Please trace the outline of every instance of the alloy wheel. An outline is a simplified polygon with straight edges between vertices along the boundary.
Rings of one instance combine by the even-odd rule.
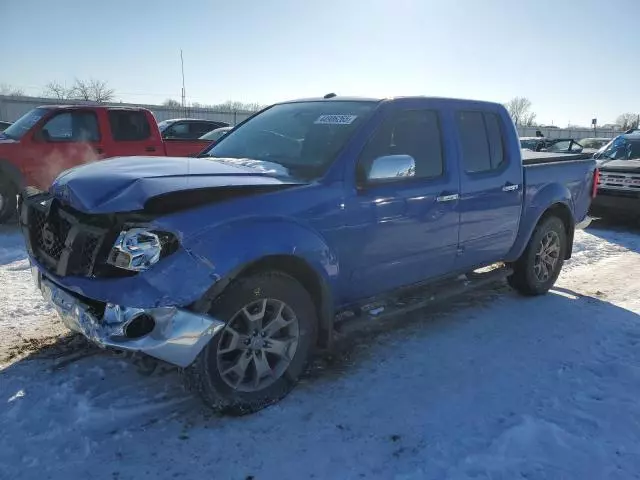
[[[560,251],[560,239],[558,235],[555,231],[550,231],[541,239],[534,261],[534,272],[537,279],[541,282],[546,282],[553,274],[559,259]]]
[[[221,334],[217,350],[217,366],[221,377],[227,385],[238,391],[247,392],[254,392],[262,390],[272,384],[282,376],[289,366],[298,346],[299,336],[299,321],[290,306],[280,300],[270,299],[260,299],[246,305],[233,315]]]

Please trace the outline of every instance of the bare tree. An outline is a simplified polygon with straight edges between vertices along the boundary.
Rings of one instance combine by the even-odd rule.
[[[93,79],[87,81],[76,79],[72,88],[72,97],[83,100],[99,102],[100,103],[108,102],[113,100],[115,96],[115,89],[109,88],[106,82]]]
[[[68,88],[56,81],[52,81],[46,85],[42,95],[48,98],[54,98],[60,100],[65,100],[73,98],[74,92],[72,88]]]
[[[536,115],[531,109],[532,103],[527,97],[515,97],[505,104],[505,106],[514,122],[517,126],[534,126]]]
[[[238,101],[228,101],[224,103],[216,105],[209,105],[208,107],[216,110],[222,112],[250,111],[255,111],[259,110],[264,107],[257,103],[246,103]]]
[[[22,89],[8,85],[10,84],[1,83],[0,86],[0,95],[9,96],[24,96],[24,92]]]
[[[164,101],[162,105],[165,106],[174,108],[178,108],[181,107],[181,103],[174,99],[168,99]]]
[[[634,128],[638,128],[638,124],[639,116],[633,113],[625,113],[618,116],[616,120],[616,123],[621,126],[622,130],[626,130]]]

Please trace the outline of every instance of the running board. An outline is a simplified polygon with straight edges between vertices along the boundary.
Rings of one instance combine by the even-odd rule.
[[[502,265],[498,265],[460,275],[456,278],[413,289],[369,303],[358,308],[341,312],[335,319],[334,331],[337,336],[342,337],[379,323],[388,318],[407,314],[433,304],[470,291],[489,284],[501,281],[513,273],[512,269]]]

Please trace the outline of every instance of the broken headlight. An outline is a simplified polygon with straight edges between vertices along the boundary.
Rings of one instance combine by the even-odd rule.
[[[172,233],[154,231],[144,228],[131,228],[121,232],[115,242],[111,250],[107,259],[107,263],[118,268],[136,272],[145,271],[164,257],[174,252],[177,248],[177,239]]]

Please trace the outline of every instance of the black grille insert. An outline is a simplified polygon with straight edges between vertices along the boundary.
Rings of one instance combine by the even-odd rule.
[[[50,271],[60,276],[72,275],[81,276],[92,276],[100,249],[107,230],[81,223],[77,214],[56,204],[54,200],[39,200],[33,201],[27,200],[27,229],[30,241],[30,249],[34,257]]]

